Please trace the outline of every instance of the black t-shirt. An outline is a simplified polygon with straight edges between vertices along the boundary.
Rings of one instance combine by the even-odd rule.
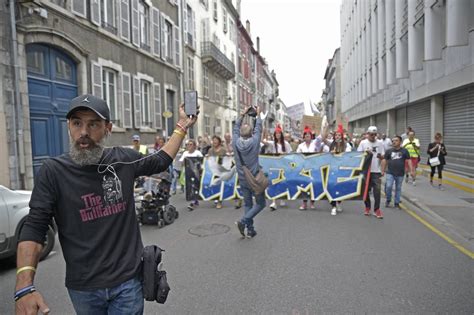
[[[427,152],[429,156],[429,158],[433,158],[437,156],[438,156],[440,163],[440,165],[444,165],[446,164],[445,157],[447,154],[446,148],[444,144],[442,143],[440,143],[440,147],[432,152],[430,151],[438,144],[435,142],[428,144],[428,148]],[[430,164],[428,158],[428,165]]]
[[[404,176],[405,172],[405,161],[410,159],[409,152],[404,148],[399,148],[398,150],[394,148],[389,148],[385,153],[384,158],[387,162],[387,173],[396,176]]]
[[[66,263],[66,286],[71,289],[88,290],[113,287],[136,276],[138,272],[143,248],[139,227],[136,218],[133,192],[134,188],[134,179],[139,176],[155,174],[166,170],[172,161],[171,157],[161,150],[155,155],[133,164],[117,164],[113,166],[117,177],[110,171],[99,174],[97,165],[80,167],[72,161],[68,154],[46,160],[35,177],[35,184],[29,205],[30,212],[23,227],[19,241],[29,241],[42,242],[49,222],[53,216],[58,226],[59,238]],[[132,162],[142,157],[139,153],[131,149],[115,147],[105,150],[100,163],[107,164],[118,162]],[[101,170],[107,169],[102,165]]]

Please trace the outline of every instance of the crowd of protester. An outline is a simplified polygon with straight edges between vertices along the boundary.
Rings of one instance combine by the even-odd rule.
[[[354,151],[365,151],[373,154],[369,190],[373,192],[374,201],[373,210],[375,216],[383,219],[383,214],[380,206],[382,179],[385,175],[385,186],[384,190],[386,198],[385,206],[390,207],[393,198],[393,207],[400,208],[402,185],[403,181],[416,187],[416,173],[421,160],[422,145],[416,135],[415,130],[411,127],[407,127],[406,132],[401,135],[395,135],[389,138],[384,132],[378,132],[376,126],[371,126],[362,134],[349,133],[340,124],[336,130],[328,130],[324,128],[318,134],[306,125],[300,137],[293,137],[278,124],[272,132],[264,128],[262,133],[260,147],[260,154],[280,155],[294,153],[323,153],[338,154]],[[179,192],[184,192],[184,158],[189,157],[214,157],[219,161],[226,156],[233,156],[232,135],[226,132],[222,137],[218,135],[205,135],[197,137],[197,141],[189,138],[185,143],[185,147],[180,150],[170,169],[173,179],[172,188],[172,194],[176,194],[179,187]],[[431,167],[430,180],[431,185],[435,186],[433,181],[436,171],[438,175],[438,189],[444,190],[442,183],[442,173],[447,152],[440,133],[436,133],[434,141],[427,146],[427,165]],[[134,135],[132,139],[134,149],[145,155],[155,152],[165,145],[165,138],[157,135],[154,146],[146,146],[140,143],[140,135]],[[287,205],[285,198],[271,200],[269,207],[272,212],[279,208]],[[309,196],[302,201],[299,210],[315,209],[315,200],[310,200]],[[342,202],[331,201],[331,216],[342,212]],[[372,210],[370,195],[366,195],[364,214],[369,215]],[[199,205],[199,200],[193,200],[187,209],[192,210]],[[215,199],[214,206],[218,209],[222,208],[222,199]],[[242,207],[242,201],[238,197],[235,201],[235,209]]]

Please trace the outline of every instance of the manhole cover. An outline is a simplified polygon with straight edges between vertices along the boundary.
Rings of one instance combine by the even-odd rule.
[[[474,203],[474,198],[460,198],[470,203]]]
[[[196,236],[203,237],[214,235],[224,234],[230,231],[230,227],[226,225],[213,223],[214,224],[207,224],[199,225],[188,230],[189,233]]]

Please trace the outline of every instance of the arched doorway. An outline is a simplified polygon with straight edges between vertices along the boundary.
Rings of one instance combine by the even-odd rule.
[[[65,117],[69,107],[70,100],[78,95],[76,63],[68,56],[64,53],[50,46],[39,44],[30,44],[26,46],[29,100],[31,133],[33,166],[34,174],[36,174],[44,159],[53,156],[59,155],[68,151],[69,141],[66,119]]]

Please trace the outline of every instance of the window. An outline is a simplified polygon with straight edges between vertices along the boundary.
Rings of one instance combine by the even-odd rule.
[[[236,42],[235,29],[235,24],[233,20],[231,19],[229,19],[229,37],[232,42]]]
[[[205,115],[204,117],[205,133],[205,134],[210,135],[211,135],[211,120],[209,116]]]
[[[173,42],[172,37],[173,34],[172,33],[173,28],[171,23],[167,20],[165,22],[165,26],[164,35],[166,51],[165,52],[165,56],[167,60],[167,61],[172,62],[173,58],[172,49]]]
[[[213,33],[213,42],[215,46],[219,49],[220,49],[220,40],[216,33]]]
[[[215,122],[214,134],[220,134],[222,133],[222,129],[221,124],[222,124],[221,119],[217,118],[216,117]]]
[[[221,91],[220,87],[221,89],[220,82],[217,80],[216,79],[215,86],[215,98],[216,102],[220,102],[221,100]]]
[[[28,72],[31,72],[39,74],[45,74],[44,57],[44,56],[43,52],[39,51],[28,51],[27,54],[27,68]]]
[[[227,33],[228,29],[228,27],[227,12],[224,7],[223,10],[223,32],[226,33]]]
[[[103,98],[109,106],[110,111],[111,121],[117,125],[120,125],[118,109],[117,108],[117,73],[113,70],[109,68],[103,67],[102,70],[102,84]]]
[[[209,74],[208,69],[205,65],[203,68],[203,96],[208,98],[209,96]]]
[[[145,3],[143,0],[139,1],[138,9],[139,13],[139,20],[140,42],[140,47],[141,47],[149,51],[150,51],[150,35],[149,33],[150,27],[149,12],[149,8]]]
[[[194,61],[193,57],[188,57],[187,60],[188,77],[187,88],[189,90],[194,90]]]
[[[224,88],[224,92],[222,96],[223,102],[223,104],[227,106],[228,104],[228,97],[230,96],[228,90],[228,82],[226,81],[225,80],[223,84]]]
[[[213,0],[213,17],[216,22],[217,22],[218,18],[218,7],[217,0]]]
[[[141,114],[142,121],[141,126],[145,126],[152,127],[152,122],[150,110],[150,90],[151,92],[150,83],[147,81],[141,80],[140,85],[141,83],[141,90],[140,88],[141,94],[141,106],[142,116]]]
[[[56,78],[69,81],[72,80],[72,68],[70,64],[68,63],[63,59],[58,57],[55,57],[55,66],[56,70],[55,75]]]
[[[185,30],[185,35],[187,40],[187,44],[194,48],[196,48],[192,45],[194,45],[194,27],[195,23],[194,18],[194,14],[192,9],[188,4],[186,13],[187,21],[187,30]]]
[[[113,0],[101,0],[100,4],[101,16],[101,23],[102,27],[114,33],[115,34],[117,34],[116,18],[116,10],[115,1]]]

